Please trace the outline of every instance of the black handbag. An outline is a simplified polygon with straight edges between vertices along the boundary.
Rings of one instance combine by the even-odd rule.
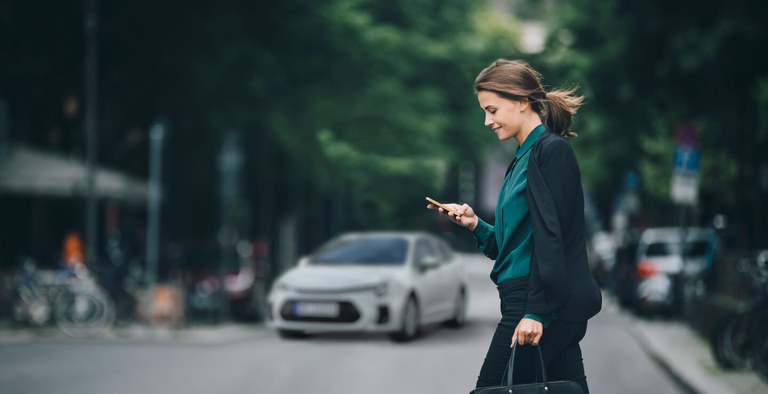
[[[470,394],[524,394],[535,393],[558,394],[584,394],[580,385],[573,381],[548,381],[546,373],[543,355],[540,347],[537,346],[541,370],[542,382],[536,383],[513,385],[513,372],[514,362],[517,345],[517,342],[513,347],[506,373],[506,385],[504,385],[505,376],[502,376],[502,386],[498,386],[479,388],[474,389]]]

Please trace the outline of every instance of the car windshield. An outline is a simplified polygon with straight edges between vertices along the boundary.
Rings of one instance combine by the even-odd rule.
[[[656,257],[674,255],[680,253],[680,243],[671,243],[657,242],[649,244],[645,253],[647,257]]]
[[[311,264],[330,265],[401,265],[405,263],[408,246],[408,242],[402,237],[368,237],[352,239],[343,239],[330,243],[322,248],[310,257]]]
[[[648,245],[647,249],[645,253],[647,257],[657,257],[675,255],[681,255],[681,243],[656,242]],[[703,257],[706,253],[708,246],[708,242],[704,241],[695,241],[689,243],[686,247],[687,250],[686,257]]]

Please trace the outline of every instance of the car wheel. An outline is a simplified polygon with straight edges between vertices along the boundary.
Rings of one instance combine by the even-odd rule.
[[[466,294],[464,288],[460,289],[460,290],[455,303],[454,309],[454,313],[453,318],[446,323],[447,326],[453,328],[460,328],[464,325],[466,321],[467,305],[467,299]]]
[[[284,339],[302,339],[310,337],[310,335],[302,331],[294,330],[278,329],[277,331],[279,336]]]
[[[419,333],[419,325],[420,319],[419,308],[415,298],[416,297],[410,296],[403,310],[403,313],[401,321],[401,326],[399,331],[392,335],[393,339],[398,342],[407,342],[416,338]]]

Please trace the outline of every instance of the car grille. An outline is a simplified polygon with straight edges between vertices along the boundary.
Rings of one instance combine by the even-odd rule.
[[[360,317],[359,313],[352,303],[344,301],[345,302],[339,302],[339,314],[335,317],[300,316],[296,315],[293,310],[293,305],[296,300],[285,302],[281,308],[280,314],[283,319],[287,321],[316,322],[343,323],[351,323],[357,321]]]

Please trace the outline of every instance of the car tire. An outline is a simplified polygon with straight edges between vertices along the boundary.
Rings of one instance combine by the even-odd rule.
[[[277,331],[279,336],[284,339],[303,339],[308,338],[311,336],[305,332],[296,330],[294,330],[278,329]]]
[[[390,337],[397,342],[408,342],[418,337],[420,329],[420,315],[418,303],[412,294],[408,299],[403,310],[400,329]]]
[[[461,288],[455,302],[454,307],[454,314],[451,320],[446,322],[446,326],[453,328],[460,328],[464,326],[466,322],[467,304],[467,297],[464,289]]]
[[[636,316],[642,318],[651,318],[654,313],[653,307],[649,305],[649,303],[641,299],[638,299],[633,306],[632,313]]]

